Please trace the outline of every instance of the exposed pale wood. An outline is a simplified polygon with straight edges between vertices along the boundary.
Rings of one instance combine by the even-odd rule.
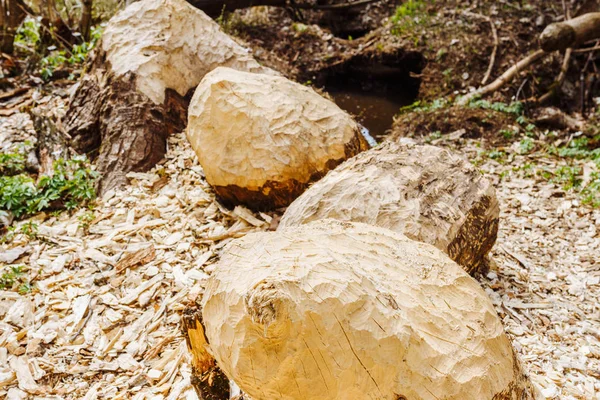
[[[287,206],[313,182],[319,179],[341,162],[368,148],[358,126],[349,115],[332,102],[322,97],[310,88],[279,76],[242,72],[227,68],[217,68],[206,76],[199,85],[191,102],[188,119],[187,135],[203,167],[207,180],[214,188],[219,197],[228,205],[244,204],[254,209],[266,210]]]
[[[417,242],[389,230],[364,224],[323,220],[273,233],[250,234],[229,244],[208,281],[202,303],[202,313],[209,353],[213,355],[222,369],[254,400],[324,400],[377,398],[390,400],[405,399],[434,399],[489,400],[534,399],[537,393],[522,370],[490,300],[478,284],[442,252],[431,245]]]
[[[570,47],[574,47],[582,44],[590,40],[600,38],[600,12],[591,12],[566,21],[551,24],[546,27],[540,36],[540,45],[543,50],[547,52],[558,51],[563,51]]]
[[[282,218],[279,229],[327,218],[348,221],[362,222],[387,228],[416,240],[432,244],[445,252],[471,274],[484,272],[487,267],[485,257],[495,243],[498,231],[499,209],[493,184],[462,156],[446,149],[432,146],[406,145],[389,142],[357,156],[341,165],[312,186],[290,205]]]
[[[102,176],[99,191],[103,193],[126,182],[125,174],[130,171],[146,171],[162,159],[166,150],[166,140],[170,134],[181,131],[185,126],[188,101],[191,92],[207,72],[220,65],[226,65],[236,69],[272,73],[258,64],[247,51],[222,32],[217,24],[203,13],[182,0],[142,0],[131,5],[111,19],[107,26],[89,72],[82,80],[74,95],[65,119],[65,127],[73,139],[73,145],[78,151],[98,156],[97,167]]]

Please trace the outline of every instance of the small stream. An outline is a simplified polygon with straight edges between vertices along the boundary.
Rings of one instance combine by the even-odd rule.
[[[415,96],[409,95],[405,91],[395,87],[396,91],[386,87],[376,90],[365,90],[360,86],[352,84],[345,85],[335,84],[336,85],[326,85],[325,90],[331,95],[338,106],[349,113],[354,116],[357,121],[364,126],[375,139],[379,142],[385,137],[391,127],[393,122],[393,118],[398,112],[401,107],[412,104]]]

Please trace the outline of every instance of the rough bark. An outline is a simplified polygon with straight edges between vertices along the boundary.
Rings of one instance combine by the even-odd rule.
[[[54,162],[60,159],[69,159],[73,152],[69,149],[67,138],[61,128],[56,118],[40,109],[35,109],[30,112],[32,118],[37,137],[36,155],[40,165],[39,174],[50,176],[54,174]]]
[[[491,302],[479,285],[441,251],[430,245],[414,241],[389,230],[364,224],[324,220],[276,232],[251,234],[229,243],[208,282],[202,302],[202,313],[209,350],[225,373],[231,378],[254,400],[412,399],[511,400],[535,399],[537,393],[523,372]]]
[[[26,16],[23,5],[22,0],[0,0],[0,51],[7,54],[12,54],[14,50],[14,40],[18,27]]]
[[[203,11],[209,16],[213,18],[219,17],[224,12],[231,12],[238,9],[256,6],[286,6],[286,0],[187,0],[191,5]]]
[[[229,400],[230,396],[230,391],[229,380],[216,364],[216,362],[207,350],[208,344],[204,331],[200,306],[195,304],[186,309],[182,318],[182,328],[186,341],[188,349],[192,356],[192,377],[191,382],[201,400]]]
[[[364,153],[344,163],[315,184],[292,203],[283,216],[279,226],[281,229],[325,218],[366,223],[387,228],[416,240],[434,245],[446,253],[470,274],[484,272],[487,267],[485,257],[495,242],[498,230],[499,208],[493,185],[463,157],[448,150],[432,146],[406,145],[390,142]]]
[[[212,185],[219,197],[228,205],[244,204],[254,209],[265,210],[287,206],[310,185],[343,161],[369,148],[358,127],[349,115],[332,102],[320,96],[312,89],[278,76],[240,72],[227,68],[217,68],[206,76],[196,90],[190,106],[187,133],[188,138],[200,161],[208,183]]]
[[[92,14],[93,0],[82,0],[82,13],[79,25],[79,31],[86,42],[90,39],[90,30],[91,26]]]
[[[551,24],[546,27],[540,36],[540,44],[542,49],[547,52],[557,51],[558,50],[563,51],[570,47],[574,47],[590,40],[600,38],[600,12],[587,13],[572,19],[558,23]]]
[[[73,145],[78,151],[98,156],[98,170],[102,175],[99,189],[101,193],[127,182],[125,176],[128,171],[144,171],[155,165],[165,155],[167,137],[172,133],[183,130],[185,126],[188,101],[192,91],[207,72],[220,65],[226,65],[236,69],[272,73],[272,71],[262,67],[240,46],[222,32],[214,21],[182,0],[144,0],[134,3],[111,19],[107,27],[88,74],[83,78],[73,96],[65,121],[66,132],[73,138]]]
[[[268,6],[293,7],[298,9],[335,10],[362,7],[368,4],[380,1],[382,0],[362,0],[350,1],[334,4],[321,5],[317,4],[300,4],[286,0],[186,0],[192,5],[203,11],[208,15],[214,18],[219,16],[225,12],[231,12],[239,9],[256,6]]]

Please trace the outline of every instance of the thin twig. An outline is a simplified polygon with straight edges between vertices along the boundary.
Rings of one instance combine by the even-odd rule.
[[[576,49],[572,50],[573,53],[578,53],[576,54],[582,53],[591,52],[595,51],[600,50],[600,46],[593,46],[595,47]]]
[[[543,103],[550,99],[562,85],[566,76],[570,62],[571,56],[573,49],[571,48],[567,48],[564,55],[563,60],[559,74],[557,78],[551,86],[550,90],[539,98],[534,101],[538,103]],[[565,0],[562,0],[563,13],[566,21],[570,19],[570,10],[567,5]]]
[[[460,105],[466,105],[469,101],[478,96],[482,97],[496,91],[512,80],[516,76],[523,70],[533,64],[547,54],[541,48],[518,62],[507,70],[499,77],[491,83],[486,86],[482,87],[477,90],[466,95],[457,103]]]
[[[470,12],[464,10],[463,15],[481,18],[485,20],[490,24],[493,37],[494,41],[494,45],[492,53],[490,59],[488,67],[480,84],[483,85],[487,82],[491,75],[492,70],[495,63],[497,52],[499,45],[499,40],[497,30],[494,21],[489,17],[482,14]]]
[[[556,92],[562,85],[566,76],[570,62],[571,56],[573,50],[569,47],[565,52],[561,69],[557,78],[549,91],[536,100],[537,103],[543,103],[552,97]]]

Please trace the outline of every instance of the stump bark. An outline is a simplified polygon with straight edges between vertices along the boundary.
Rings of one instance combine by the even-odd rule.
[[[206,73],[221,65],[241,70],[269,73],[275,72],[259,65],[247,51],[222,32],[217,24],[202,12],[182,0],[144,0],[132,4],[110,20],[89,71],[81,81],[72,99],[65,121],[65,127],[76,150],[98,156],[97,165],[102,177],[99,190],[103,192],[126,182],[126,172],[147,170],[161,160],[166,150],[166,139],[171,133],[181,131],[185,127],[187,108],[192,91]]]
[[[243,204],[258,210],[267,210],[287,206],[312,183],[345,160],[369,148],[358,126],[349,115],[332,102],[322,97],[310,88],[291,81],[283,77],[235,71],[228,68],[218,68],[205,76],[195,93],[190,106],[187,136],[202,165],[207,181],[226,205],[233,206]]]
[[[281,219],[280,229],[326,218],[367,223],[387,228],[405,235],[412,239],[431,244],[445,252],[471,274],[486,271],[485,257],[495,243],[498,231],[499,207],[493,185],[472,165],[463,157],[451,151],[437,147],[387,142],[344,163],[312,186],[290,205]]]
[[[207,284],[202,303],[202,314],[209,351],[226,374],[231,378],[254,400],[281,399],[285,400],[384,399],[451,399],[474,400],[533,399],[537,394],[521,367],[492,304],[478,284],[442,252],[431,245],[414,241],[389,230],[364,224],[324,220],[275,232],[250,234],[228,245]]]

